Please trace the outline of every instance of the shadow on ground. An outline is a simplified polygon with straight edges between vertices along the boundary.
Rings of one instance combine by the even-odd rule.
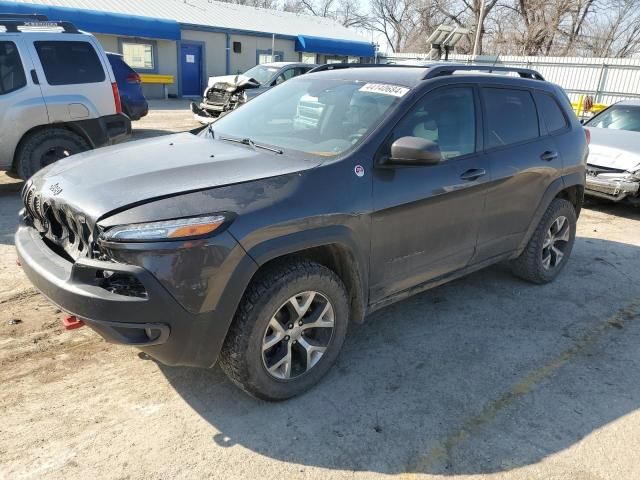
[[[623,202],[617,203],[592,197],[585,197],[585,202],[584,207],[588,209],[615,216],[635,220],[640,220],[640,206],[636,206]]]
[[[338,364],[318,386],[301,397],[275,404],[254,400],[233,386],[219,368],[204,370],[160,366],[163,372],[185,401],[220,432],[211,441],[224,448],[239,445],[270,458],[305,465],[337,469],[387,473],[422,472],[441,474],[475,474],[504,471],[535,463],[549,455],[564,450],[601,427],[640,407],[640,247],[588,238],[579,238],[570,263],[555,284],[537,287],[515,279],[500,265],[406,300],[371,315],[365,325],[352,327]]]

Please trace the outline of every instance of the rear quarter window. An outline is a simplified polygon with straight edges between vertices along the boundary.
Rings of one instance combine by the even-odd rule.
[[[568,124],[567,120],[556,100],[551,95],[544,93],[536,92],[535,97],[538,110],[546,126],[549,133],[557,132],[567,128]]]
[[[25,73],[17,47],[14,42],[6,41],[0,41],[0,95],[7,94],[26,86],[26,78]]]
[[[521,90],[505,88],[496,88],[484,87],[483,92],[486,124],[485,129],[485,148],[493,148],[518,143],[539,137],[539,128],[537,112],[531,93],[525,90]]]
[[[45,74],[47,83],[51,85],[65,85],[99,83],[105,80],[105,73],[96,51],[90,43],[81,41],[36,41],[34,44]]]

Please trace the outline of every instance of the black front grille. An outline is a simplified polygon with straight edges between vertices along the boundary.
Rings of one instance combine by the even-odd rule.
[[[207,102],[215,104],[224,104],[228,102],[231,96],[231,94],[225,90],[212,88],[207,92]]]
[[[23,197],[26,212],[33,225],[42,235],[46,239],[62,249],[73,260],[82,257],[92,257],[93,241],[91,229],[87,223],[84,216],[73,211],[67,206],[42,197],[37,191],[35,187],[31,187],[24,192]]]

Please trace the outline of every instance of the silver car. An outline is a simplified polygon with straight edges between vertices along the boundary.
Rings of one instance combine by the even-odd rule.
[[[590,151],[588,159],[586,185],[585,194],[618,202],[624,200],[640,207],[640,100],[624,100],[609,107],[588,121],[585,125],[591,136]]]
[[[111,144],[131,133],[131,120],[122,113],[119,93],[112,69],[102,48],[94,36],[78,30],[73,24],[66,22],[51,22],[42,16],[0,14],[0,170],[14,170],[22,179],[27,179],[40,169],[62,158],[94,148]]]

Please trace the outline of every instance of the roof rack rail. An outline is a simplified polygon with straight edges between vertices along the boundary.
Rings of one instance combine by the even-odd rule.
[[[423,78],[424,80],[441,76],[450,75],[457,71],[485,71],[490,73],[497,72],[511,72],[518,73],[520,77],[544,81],[544,77],[538,72],[536,70],[525,68],[500,66],[467,64],[438,64],[428,67],[428,71]]]
[[[29,16],[29,19],[15,19],[16,15],[6,14],[2,14],[12,18],[7,20],[0,16],[0,25],[5,27],[7,33],[21,33],[18,27],[29,27],[27,28],[40,27],[45,28],[58,27],[62,28],[64,33],[80,33],[79,31],[73,23],[66,21],[50,21],[44,16],[39,16],[45,18],[44,20],[33,18],[38,15]],[[24,14],[23,17],[27,17]]]
[[[332,70],[336,70],[352,68],[363,68],[386,67],[419,68],[425,69],[429,66],[411,65],[382,64],[369,63],[371,64],[342,63],[336,63],[332,64],[324,64],[314,68],[307,73],[313,73],[323,71]]]
[[[20,14],[4,13],[0,13],[0,20],[22,20],[43,21],[47,21],[49,20],[47,16],[43,14]]]

